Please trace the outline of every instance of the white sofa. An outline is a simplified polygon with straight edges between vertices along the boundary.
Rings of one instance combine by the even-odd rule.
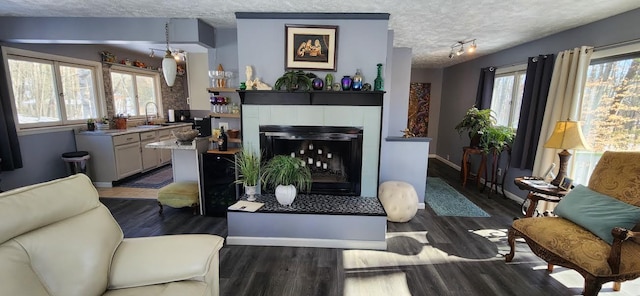
[[[112,296],[133,295],[219,295],[219,251],[223,244],[223,238],[212,235],[175,235],[143,238],[123,239],[123,232],[106,207],[99,202],[98,194],[88,177],[80,173],[66,178],[16,189],[0,194],[0,295],[36,295],[75,296],[106,295]]]

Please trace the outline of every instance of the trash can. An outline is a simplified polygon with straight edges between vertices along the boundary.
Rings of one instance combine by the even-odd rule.
[[[86,174],[86,170],[87,162],[90,158],[89,152],[85,151],[77,151],[73,152],[62,153],[62,159],[67,163],[67,167],[69,175],[80,173]]]

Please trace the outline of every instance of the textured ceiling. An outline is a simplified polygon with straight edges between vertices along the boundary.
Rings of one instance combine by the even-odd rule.
[[[415,68],[440,68],[501,50],[640,7],[640,0],[540,0],[536,1],[526,0],[406,0],[402,1],[382,0],[331,0],[315,1],[273,0],[269,1],[251,0],[230,1],[224,0],[159,1],[155,0],[58,0],[1,0],[0,5],[0,16],[67,17],[144,17],[199,18],[217,28],[235,27],[235,12],[377,12],[390,14],[389,28],[395,31],[394,46],[411,48],[413,55],[412,63]],[[452,44],[459,40],[476,39],[478,47],[476,53],[451,59],[447,58]]]

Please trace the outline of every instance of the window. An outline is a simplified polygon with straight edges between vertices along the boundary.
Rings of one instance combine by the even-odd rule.
[[[604,151],[625,151],[640,150],[640,51],[623,54],[616,54],[598,57],[595,52],[587,72],[587,78],[583,95],[580,120],[587,143],[592,147],[590,151],[575,151],[573,169],[574,183],[587,184],[593,169]]]
[[[159,86],[159,74],[148,71],[132,69],[128,69],[117,66],[112,66],[111,73],[112,89],[113,87],[114,109],[116,114],[122,114],[130,116],[144,116],[147,114],[155,114],[160,113]],[[149,102],[156,105],[152,108],[148,106]]]
[[[526,76],[526,65],[520,65],[503,69],[497,69],[494,81],[494,86],[492,96],[491,109],[494,113],[496,120],[496,124],[499,125],[517,128],[519,120],[519,115],[521,106],[525,80]]]
[[[9,48],[3,48],[7,57],[7,63],[15,114],[19,128],[55,126],[83,123],[89,118],[96,118],[99,114],[98,93],[96,89],[97,83],[96,74],[100,64],[93,62],[85,61]]]

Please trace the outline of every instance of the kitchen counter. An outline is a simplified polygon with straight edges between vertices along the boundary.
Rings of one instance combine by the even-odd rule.
[[[209,144],[209,137],[197,137],[189,144],[183,144],[174,139],[155,142],[145,145],[145,148],[170,149],[181,150],[198,150],[201,154],[208,148]]]
[[[112,129],[104,130],[86,131],[87,130],[80,131],[76,131],[76,134],[95,136],[101,136],[108,135],[113,136],[118,135],[122,135],[130,133],[138,133],[142,132],[169,129],[180,127],[191,126],[191,123],[173,123],[168,125],[143,125],[135,127],[130,127],[126,129]]]

